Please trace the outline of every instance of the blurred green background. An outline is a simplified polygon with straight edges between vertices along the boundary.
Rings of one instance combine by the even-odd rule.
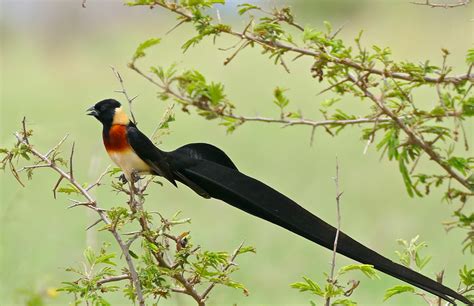
[[[309,62],[301,61],[290,65],[291,75],[261,55],[258,50],[246,50],[228,66],[221,65],[228,54],[206,42],[183,54],[180,47],[185,38],[191,35],[192,29],[184,25],[169,35],[164,34],[175,24],[175,17],[159,9],[127,8],[119,1],[88,0],[87,9],[82,9],[80,1],[1,0],[1,131],[0,146],[10,146],[14,143],[12,133],[18,129],[23,115],[35,131],[34,144],[44,152],[68,132],[69,138],[65,150],[76,141],[76,176],[82,181],[93,181],[110,162],[102,146],[100,124],[84,114],[86,108],[101,99],[112,97],[123,100],[121,95],[113,92],[120,87],[108,66],[114,66],[121,72],[131,95],[139,94],[134,110],[142,130],[150,135],[168,104],[157,99],[155,88],[125,67],[136,46],[149,37],[163,37],[163,44],[151,50],[142,65],[153,64],[166,66],[176,61],[182,69],[195,68],[210,80],[224,82],[229,98],[236,104],[239,114],[278,116],[278,110],[272,103],[272,91],[275,86],[288,87],[293,109],[302,109],[307,117],[318,118],[318,102],[326,97],[315,96],[324,87],[309,76]],[[360,140],[360,128],[349,128],[334,139],[321,130],[317,131],[314,146],[309,146],[310,129],[301,127],[283,128],[276,125],[246,123],[230,136],[214,121],[206,121],[195,115],[184,114],[177,110],[177,121],[172,124],[172,133],[162,139],[162,149],[170,150],[188,142],[211,142],[226,151],[242,171],[271,185],[330,223],[335,224],[335,160],[337,155],[341,167],[342,209],[342,230],[395,261],[396,238],[408,239],[418,234],[428,243],[433,259],[424,272],[428,277],[445,268],[445,284],[457,287],[457,271],[463,264],[472,263],[472,257],[460,253],[463,234],[455,231],[446,234],[440,223],[449,217],[452,207],[442,201],[439,191],[424,199],[412,199],[407,196],[396,164],[381,160],[373,145],[364,156],[365,141]],[[216,288],[208,305],[309,305],[310,296],[290,288],[289,284],[299,280],[305,275],[324,282],[323,272],[329,271],[331,253],[284,230],[250,216],[215,200],[204,200],[182,186],[177,190],[169,184],[152,189],[146,206],[168,216],[181,209],[184,216],[192,217],[190,228],[194,242],[206,249],[231,251],[242,241],[257,247],[257,255],[243,255],[238,261],[242,268],[234,277],[248,287],[250,294],[247,298],[237,290]],[[40,293],[74,277],[64,272],[64,267],[79,264],[86,245],[98,247],[102,241],[112,241],[108,233],[85,232],[85,228],[95,220],[94,214],[83,209],[66,210],[68,196],[61,195],[55,202],[51,190],[58,177],[40,169],[24,189],[7,173],[0,175],[0,305],[24,305],[23,289]],[[447,10],[415,6],[406,1],[300,1],[284,1],[292,6],[300,23],[320,27],[325,19],[335,26],[347,23],[340,37],[350,40],[363,28],[365,45],[391,46],[396,60],[423,61],[427,59],[440,63],[442,47],[452,52],[450,61],[460,73],[466,51],[473,43],[472,7]],[[381,274],[381,280],[373,281],[356,276],[364,281],[353,297],[363,305],[380,305],[385,289],[400,282]],[[125,202],[104,185],[95,192],[98,199],[105,208]],[[237,1],[230,1],[219,10],[223,20],[239,27],[246,25],[234,14]],[[399,296],[389,301],[385,305],[425,305],[420,298]],[[345,97],[341,106],[362,112],[367,104]],[[73,298],[62,293],[45,301],[52,305],[66,305]],[[192,300],[180,295],[162,304],[169,305],[192,305]],[[112,305],[131,304],[116,294],[111,296]],[[275,1],[254,1],[267,7],[282,3]],[[234,41],[223,38],[218,45],[227,48]],[[339,256],[337,266],[352,262]],[[428,94],[422,103],[437,103]],[[473,132],[470,128],[467,134],[472,141]],[[440,169],[428,164],[434,172]]]

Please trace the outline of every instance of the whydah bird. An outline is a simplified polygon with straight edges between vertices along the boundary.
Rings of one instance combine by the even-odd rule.
[[[279,192],[259,181],[240,172],[230,158],[220,148],[204,143],[194,143],[185,145],[171,152],[165,152],[156,147],[130,120],[118,101],[111,99],[107,99],[97,103],[86,111],[97,119],[103,124],[103,142],[110,157],[122,170],[126,179],[131,181],[134,174],[148,174],[162,176],[177,187],[177,181],[187,186],[204,198],[216,198],[248,213],[273,223],[322,246],[332,250],[334,246],[336,229]],[[361,263],[372,265],[378,270],[433,294],[454,304],[454,300],[458,300],[468,305],[474,305],[469,300],[453,290],[421,274],[394,262],[356,241],[344,233],[340,231],[337,246],[337,252]]]

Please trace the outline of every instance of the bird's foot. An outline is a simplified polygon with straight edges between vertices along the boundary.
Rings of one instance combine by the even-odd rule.
[[[126,174],[121,174],[118,178],[121,183],[124,184],[128,183],[128,181],[125,175]]]

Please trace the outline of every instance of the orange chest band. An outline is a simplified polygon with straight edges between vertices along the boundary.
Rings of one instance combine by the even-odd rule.
[[[121,151],[128,150],[130,147],[128,143],[127,136],[127,127],[124,125],[112,125],[109,130],[107,134],[105,132],[103,136],[103,141],[107,151]]]

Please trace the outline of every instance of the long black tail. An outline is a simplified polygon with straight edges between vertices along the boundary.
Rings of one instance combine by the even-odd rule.
[[[192,167],[180,170],[180,173],[207,192],[211,197],[219,199],[233,206],[280,226],[312,241],[329,249],[333,249],[336,232],[335,228],[309,212],[287,197],[261,182],[245,175],[236,170],[208,161],[202,161]],[[384,257],[353,239],[340,231],[338,241],[337,252],[361,263],[373,265],[376,269],[431,293],[445,300],[454,304],[453,298],[469,305],[473,305],[469,300],[451,289],[423,275],[394,262]]]

